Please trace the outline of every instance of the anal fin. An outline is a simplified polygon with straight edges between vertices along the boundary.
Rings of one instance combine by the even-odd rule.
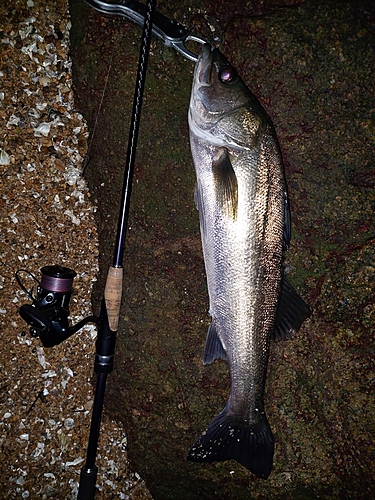
[[[214,320],[210,325],[208,330],[204,352],[203,363],[204,365],[209,364],[216,359],[222,359],[227,361],[227,355],[218,335],[215,327]]]

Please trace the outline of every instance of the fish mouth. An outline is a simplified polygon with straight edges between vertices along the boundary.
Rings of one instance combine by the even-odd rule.
[[[213,51],[216,49],[208,43],[204,44],[198,57],[196,81],[202,86],[211,86],[211,78],[213,62]]]
[[[215,56],[217,49],[208,42],[202,46],[196,65],[193,81],[193,85],[190,102],[188,117],[190,132],[197,136],[221,146],[227,143],[220,138],[216,138],[210,131],[227,113],[219,109],[212,109],[211,102],[212,98],[209,91],[215,77]]]
[[[237,147],[244,147],[241,142],[240,146],[226,130],[225,124],[222,130],[219,125],[220,121],[237,112],[237,108],[229,100],[229,105],[221,94],[219,89],[215,96],[216,80],[222,63],[225,59],[217,48],[206,42],[202,47],[196,64],[194,76],[188,116],[189,127],[192,134],[217,146],[224,147],[228,146]]]

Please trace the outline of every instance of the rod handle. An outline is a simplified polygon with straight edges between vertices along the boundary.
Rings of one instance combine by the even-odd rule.
[[[104,294],[106,305],[109,326],[112,331],[117,332],[118,326],[120,311],[122,295],[123,273],[123,267],[115,267],[111,266],[108,271]]]
[[[95,492],[95,488],[98,469],[96,465],[90,469],[85,466],[81,469],[80,478],[79,489],[78,493],[77,500],[94,500]]]

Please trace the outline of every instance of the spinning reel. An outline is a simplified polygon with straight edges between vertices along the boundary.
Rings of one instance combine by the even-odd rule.
[[[21,316],[30,326],[30,334],[34,337],[39,337],[44,347],[52,347],[59,344],[82,328],[86,324],[90,322],[98,323],[98,318],[95,316],[88,316],[73,326],[69,326],[69,305],[72,293],[72,288],[73,282],[76,272],[69,268],[58,265],[41,267],[42,278],[40,282],[33,274],[24,269],[17,270],[16,279],[21,288],[29,297],[32,301],[32,304],[25,304],[20,307],[19,312]],[[20,273],[25,273],[29,276],[38,284],[36,297],[33,296],[33,288],[29,292],[22,282],[20,277]]]

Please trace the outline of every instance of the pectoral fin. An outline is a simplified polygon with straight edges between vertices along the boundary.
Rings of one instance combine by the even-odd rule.
[[[223,148],[212,162],[212,167],[216,197],[216,201],[221,208],[224,214],[229,218],[236,221],[238,208],[238,185],[237,178],[230,159],[227,149]]]

